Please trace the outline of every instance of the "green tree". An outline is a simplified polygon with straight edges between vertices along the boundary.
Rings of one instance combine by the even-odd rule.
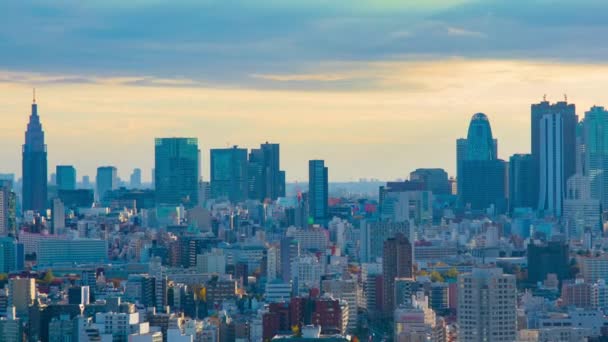
[[[432,282],[443,282],[444,280],[444,279],[440,273],[438,271],[434,270],[433,272],[432,270],[430,277]]]
[[[454,267],[450,269],[445,273],[445,277],[452,279],[453,279],[457,278],[459,274],[458,270]]]

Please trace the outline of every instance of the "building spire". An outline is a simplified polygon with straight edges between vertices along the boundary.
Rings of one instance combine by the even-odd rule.
[[[36,90],[37,89],[33,88],[33,102],[35,105],[36,101]]]

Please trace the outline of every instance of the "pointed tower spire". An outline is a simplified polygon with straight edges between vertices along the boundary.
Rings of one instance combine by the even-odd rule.
[[[37,89],[33,88],[33,102],[35,105],[36,101],[36,90]]]

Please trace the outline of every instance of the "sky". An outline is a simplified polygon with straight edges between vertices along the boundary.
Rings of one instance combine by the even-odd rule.
[[[208,179],[209,149],[235,145],[252,148],[266,141],[281,143],[281,162],[289,181],[306,180],[308,159],[325,159],[332,182],[374,178],[389,180],[405,177],[417,167],[443,167],[453,176],[455,165],[455,139],[465,136],[470,118],[476,111],[488,114],[501,159],[530,150],[530,104],[540,101],[545,94],[551,102],[565,99],[576,104],[579,117],[592,105],[607,105],[608,55],[608,5],[602,0],[432,0],[418,1],[396,0],[203,0],[165,1],[155,0],[31,1],[4,1],[0,6],[0,171],[21,174],[21,152],[34,86],[48,146],[49,171],[59,164],[75,164],[79,174],[94,177],[97,165],[116,165],[122,179],[127,179],[133,168],[142,168],[144,180],[149,180],[154,161],[153,146],[154,137],[197,136],[203,157],[202,176]]]

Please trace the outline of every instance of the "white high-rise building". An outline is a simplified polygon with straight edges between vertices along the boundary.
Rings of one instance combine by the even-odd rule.
[[[429,306],[429,301],[428,297],[424,295],[424,292],[418,292],[411,296],[411,302],[409,299],[407,304],[396,309],[394,315],[394,340],[399,342],[416,341],[433,341],[433,331],[436,325],[436,317],[435,313]]]
[[[563,221],[565,225],[567,236],[572,239],[581,239],[586,231],[598,232],[600,229],[600,200],[591,197],[591,185],[588,177],[578,173],[568,178],[563,208]]]
[[[564,197],[564,189],[565,181],[564,177],[563,132],[563,119],[561,115],[545,114],[540,121],[540,171],[539,176],[540,184],[538,209],[546,214],[561,217],[562,213],[562,201]]]
[[[458,311],[459,340],[468,342],[497,341],[515,341],[517,337],[516,317],[517,305],[517,292],[515,276],[506,274],[499,268],[474,268],[471,273],[461,274],[458,278]]]
[[[34,278],[17,278],[9,279],[8,286],[9,291],[8,303],[8,307],[15,306],[17,317],[24,317],[28,315],[29,306],[33,304],[36,298],[36,284]]]
[[[226,274],[226,265],[227,259],[225,254],[223,250],[219,249],[215,249],[210,252],[196,256],[196,265],[198,273],[211,274]]]
[[[316,258],[312,256],[301,256],[291,263],[291,271],[292,283],[294,286],[297,294],[309,292],[307,291],[313,288],[320,289],[320,282],[322,271],[322,266]]]
[[[149,272],[150,276],[154,277],[155,287],[155,291],[156,311],[159,313],[165,313],[168,300],[167,295],[167,285],[168,281],[166,271],[164,266],[162,265],[160,257],[154,257],[150,263]]]

